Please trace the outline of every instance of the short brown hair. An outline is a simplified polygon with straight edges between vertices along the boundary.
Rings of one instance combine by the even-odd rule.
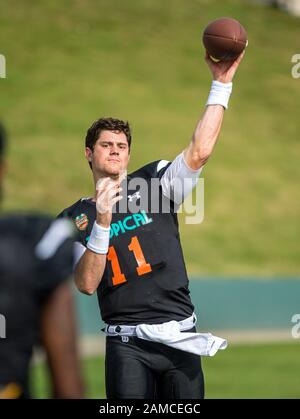
[[[93,151],[96,142],[101,134],[101,131],[105,130],[123,132],[126,136],[128,144],[129,151],[130,151],[131,141],[131,131],[128,123],[129,122],[109,117],[107,118],[101,118],[95,121],[88,130],[85,141],[85,146],[89,148]]]

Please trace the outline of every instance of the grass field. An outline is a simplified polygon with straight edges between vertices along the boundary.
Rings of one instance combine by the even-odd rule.
[[[276,10],[249,1],[183,0],[86,0],[76,1],[42,0],[38,2],[16,0],[13,8],[10,1],[2,1],[0,19],[1,53],[6,56],[8,78],[0,80],[0,116],[6,124],[11,137],[5,209],[37,209],[57,213],[80,197],[90,195],[93,188],[90,171],[83,157],[83,140],[87,127],[99,116],[117,116],[129,120],[132,124],[134,137],[130,169],[134,169],[152,160],[171,159],[187,145],[196,122],[204,107],[210,84],[210,76],[202,57],[201,32],[210,19],[226,15],[240,19],[249,32],[249,45],[246,56],[235,80],[234,91],[216,151],[203,172],[205,180],[205,221],[197,226],[181,224],[183,246],[189,272],[197,274],[246,275],[296,275],[300,272],[299,243],[299,225],[300,195],[298,182],[300,171],[298,159],[300,148],[298,137],[300,126],[298,105],[300,80],[291,78],[291,56],[299,52],[299,20]]]
[[[244,345],[232,345],[227,350],[219,352],[214,358],[203,358],[203,364],[206,386],[206,398],[300,398],[300,378],[299,371],[300,367],[299,350],[300,342],[293,343]],[[90,358],[83,362],[83,372],[86,378],[87,398],[105,398],[104,369],[104,358]],[[47,382],[44,368],[40,365],[33,368],[33,386],[36,398],[44,398],[48,396]]]
[[[13,2],[5,0],[0,5],[1,54],[5,55],[7,79],[0,79],[0,117],[10,134],[4,210],[36,209],[56,214],[82,196],[90,196],[93,191],[91,173],[83,155],[85,133],[92,121],[101,116],[113,116],[130,120],[133,131],[132,155],[129,169],[134,170],[152,160],[173,158],[187,145],[207,98],[211,77],[203,59],[204,53],[200,34],[209,21],[219,16],[229,16],[239,19],[248,30],[249,44],[245,58],[235,79],[233,92],[218,145],[202,174],[205,180],[205,219],[201,225],[186,225],[182,217],[181,236],[188,272],[194,276],[250,277],[255,276],[300,276],[300,245],[299,134],[300,130],[299,107],[300,79],[293,79],[291,57],[300,52],[299,36],[300,20],[277,10],[246,0],[75,0],[17,0]],[[300,398],[300,378],[299,341],[289,344],[232,346],[212,359],[204,359],[207,398]],[[91,358],[82,362],[89,398],[105,397],[103,358]],[[40,365],[33,368],[33,379],[36,397],[47,397],[48,393],[44,368]]]

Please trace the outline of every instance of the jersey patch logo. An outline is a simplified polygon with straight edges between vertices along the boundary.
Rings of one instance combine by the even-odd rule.
[[[82,231],[86,230],[87,227],[89,222],[88,218],[86,214],[83,213],[81,214],[75,218],[75,223],[77,227],[80,231]]]
[[[128,195],[129,202],[132,202],[135,197],[135,199],[139,199],[141,198],[140,191],[135,192],[134,194],[130,195]]]

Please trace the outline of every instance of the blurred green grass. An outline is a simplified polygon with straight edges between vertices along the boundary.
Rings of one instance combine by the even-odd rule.
[[[299,140],[300,125],[298,104],[300,81],[291,77],[291,56],[299,51],[299,20],[281,12],[249,1],[183,0],[81,0],[75,1],[43,0],[39,2],[15,0],[13,8],[8,1],[1,2],[0,15],[1,53],[7,57],[7,78],[1,81],[0,117],[8,127],[11,139],[6,194],[5,209],[39,209],[56,214],[82,196],[89,196],[93,189],[90,171],[83,157],[85,131],[92,121],[101,116],[115,116],[130,120],[134,134],[130,170],[134,169],[152,160],[171,159],[187,145],[197,120],[202,113],[209,89],[210,75],[203,60],[204,53],[201,42],[201,32],[209,21],[220,16],[230,16],[239,19],[247,29],[249,37],[247,53],[235,79],[234,91],[215,153],[203,171],[205,182],[205,219],[201,225],[181,225],[182,242],[189,272],[198,274],[263,275],[298,275],[300,266],[299,249]]]
[[[227,349],[218,353],[214,358],[202,357],[206,391],[206,398],[231,398],[235,399],[244,398],[300,398],[300,381],[299,370],[300,366],[299,355],[299,342],[294,343],[237,345],[232,345]],[[82,364],[83,373],[86,378],[86,398],[105,398],[104,367],[104,357],[85,359]],[[46,371],[43,365],[37,365],[32,370],[32,381],[35,398],[47,398],[49,394]]]

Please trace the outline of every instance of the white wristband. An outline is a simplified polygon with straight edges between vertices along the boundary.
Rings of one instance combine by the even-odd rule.
[[[89,240],[87,244],[87,248],[88,248],[94,252],[100,254],[107,254],[108,250],[110,234],[110,227],[106,228],[99,225],[95,221],[93,226]]]
[[[224,83],[214,80],[212,82],[211,88],[208,99],[206,105],[213,105],[217,104],[221,105],[226,109],[228,108],[228,104],[229,100],[232,90],[232,82],[228,83]]]

